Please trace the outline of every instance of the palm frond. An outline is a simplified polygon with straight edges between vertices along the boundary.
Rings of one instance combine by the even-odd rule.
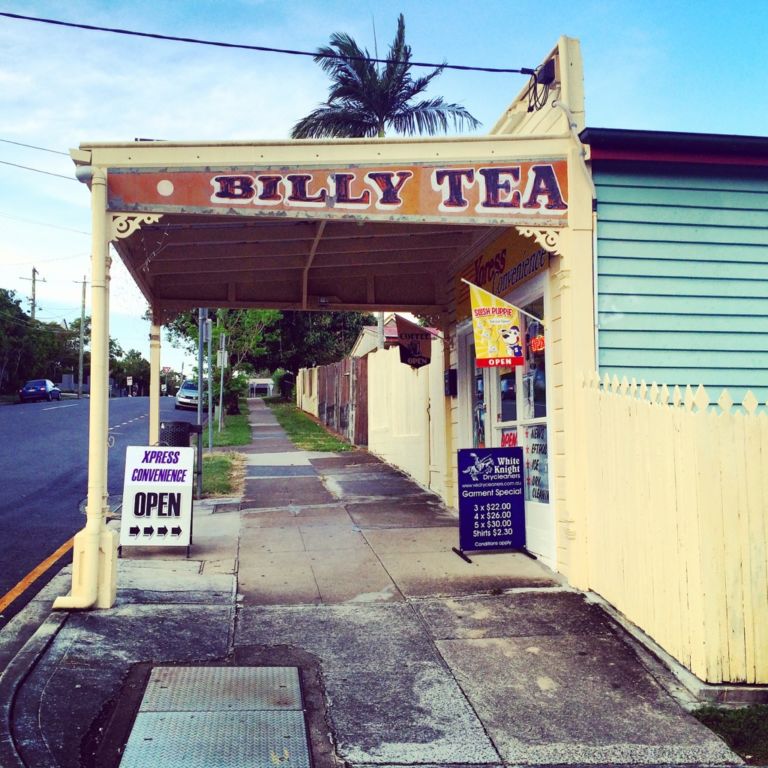
[[[447,131],[450,123],[457,129],[464,127],[476,128],[481,124],[461,105],[444,103],[442,98],[425,98],[414,104],[413,100],[423,94],[445,67],[437,67],[431,72],[415,79],[411,75],[411,48],[405,43],[405,23],[402,12],[398,17],[396,35],[389,48],[386,64],[382,67],[372,62],[368,49],[361,49],[355,40],[347,33],[333,33],[328,45],[317,49],[315,60],[332,79],[327,101],[293,126],[291,133],[292,138],[353,137],[383,136],[386,127],[391,126],[397,133],[411,135],[418,133],[434,134]]]
[[[451,123],[455,129],[479,127],[480,122],[461,105],[455,104],[446,104],[441,97],[423,100],[400,111],[392,117],[391,123],[396,132],[408,135],[423,133],[429,135],[434,135],[439,132],[446,133]]]
[[[364,110],[357,110],[347,107],[340,107],[326,104],[320,106],[296,123],[291,131],[291,138],[298,139],[325,138],[358,138],[376,136],[378,130],[376,124],[371,121],[369,113]]]

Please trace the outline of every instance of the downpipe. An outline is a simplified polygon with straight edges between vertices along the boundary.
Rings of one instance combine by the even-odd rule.
[[[70,595],[57,597],[53,603],[53,609],[87,609],[92,607],[96,602],[98,594],[98,576],[101,533],[101,521],[89,517],[84,528],[75,535],[73,550],[73,575],[72,590]]]

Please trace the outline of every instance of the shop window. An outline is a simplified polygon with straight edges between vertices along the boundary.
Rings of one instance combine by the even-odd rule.
[[[494,394],[494,424],[494,444],[503,447],[523,446],[525,453],[525,499],[529,501],[545,504],[549,503],[549,491],[546,382],[546,344],[545,331],[542,323],[526,315],[520,315],[524,342],[524,365],[513,368],[500,368],[489,372],[489,385]],[[527,313],[543,319],[544,302],[542,297],[520,307]]]
[[[546,368],[545,364],[546,346],[543,325],[527,317],[525,339],[525,369],[523,375],[524,410],[523,419],[542,418],[547,417],[546,388]],[[538,317],[543,317],[543,300],[539,299],[523,309]]]
[[[501,421],[505,422],[517,420],[517,378],[515,369],[504,368],[499,371],[499,391],[501,415]]]
[[[473,366],[473,372],[471,400],[472,410],[472,437],[473,447],[478,448],[484,448],[486,445],[485,426],[486,420],[486,397],[484,379],[484,369]],[[475,360],[475,346],[471,345],[470,350],[471,360]]]
[[[549,503],[548,450],[547,428],[545,424],[527,426],[525,430],[526,458],[525,467],[525,500],[530,501],[541,503]]]

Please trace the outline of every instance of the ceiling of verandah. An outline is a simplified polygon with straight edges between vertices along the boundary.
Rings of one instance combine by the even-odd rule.
[[[163,315],[198,306],[377,311],[382,309],[428,313],[442,313],[449,302],[451,264],[464,260],[504,228],[464,224],[408,223],[206,215],[164,214],[156,223],[145,223],[128,237],[114,241],[115,247],[150,304]]]

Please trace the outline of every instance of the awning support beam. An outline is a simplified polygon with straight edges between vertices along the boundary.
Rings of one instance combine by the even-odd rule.
[[[302,307],[305,311],[308,307],[308,276],[318,248],[321,241],[326,224],[326,220],[320,220],[317,229],[304,269],[302,277]]]

